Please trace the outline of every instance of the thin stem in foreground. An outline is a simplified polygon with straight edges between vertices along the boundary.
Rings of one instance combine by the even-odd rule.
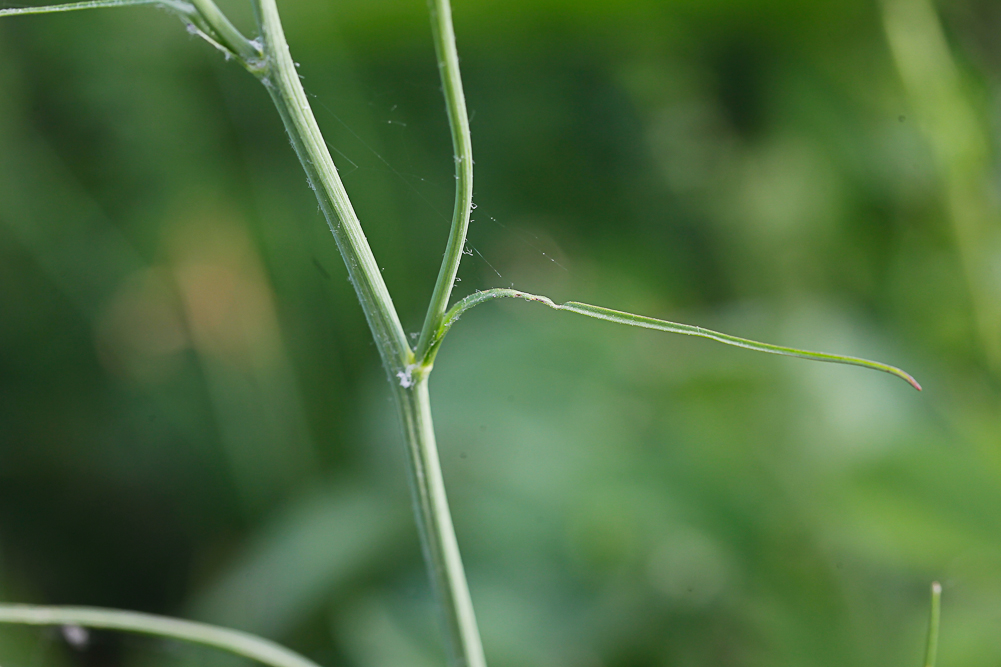
[[[486,662],[451,517],[438,455],[431,414],[427,377],[422,377],[411,387],[396,392],[401,414],[409,462],[408,471],[414,506],[422,547],[443,625],[449,664],[455,667],[486,667]]]
[[[456,174],[456,190],[453,217],[445,253],[416,349],[416,358],[421,366],[429,366],[433,360],[431,352],[436,332],[444,318],[464,248],[472,204],[473,165],[470,129],[460,72],[449,0],[429,0],[435,47],[452,137]]]
[[[931,605],[927,637],[924,663],[924,667],[935,667],[938,645],[942,588],[940,582],[934,582],[931,587]]]
[[[319,667],[317,664],[271,641],[246,633],[205,624],[137,612],[123,611],[89,607],[54,607],[16,604],[12,605],[0,604],[0,623],[50,626],[55,625],[72,625],[98,629],[117,630],[169,638],[205,645],[227,651],[273,667]]]
[[[269,92],[282,120],[342,256],[387,372],[391,379],[403,372],[412,364],[413,355],[387,288],[363,230],[342,183],[304,92],[283,31],[275,0],[254,0],[255,14],[259,18],[264,44],[266,64],[259,77]]]

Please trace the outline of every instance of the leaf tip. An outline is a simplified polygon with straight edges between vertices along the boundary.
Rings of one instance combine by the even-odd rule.
[[[899,368],[888,366],[883,366],[881,370],[885,370],[898,377],[904,380],[919,392],[922,391],[922,387],[916,379],[908,373]]]

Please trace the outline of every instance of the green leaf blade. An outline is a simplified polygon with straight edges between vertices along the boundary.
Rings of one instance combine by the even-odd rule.
[[[911,375],[896,367],[886,364],[857,357],[805,350],[755,341],[726,334],[697,326],[676,323],[576,302],[568,302],[556,308],[566,310],[598,319],[672,333],[702,337],[729,345],[766,353],[795,357],[824,362],[859,366],[888,373],[903,379],[920,392],[922,387]]]
[[[440,329],[432,352],[436,351],[447,330],[470,308],[496,298],[515,298],[539,302],[557,310],[567,311],[593,318],[621,324],[672,333],[706,338],[725,344],[765,353],[802,358],[817,361],[858,366],[891,374],[902,379],[920,392],[922,387],[911,375],[896,367],[884,363],[851,356],[812,351],[764,343],[719,332],[693,325],[682,324],[573,301],[557,304],[547,297],[511,289],[498,288],[475,293],[456,303],[448,312]]]

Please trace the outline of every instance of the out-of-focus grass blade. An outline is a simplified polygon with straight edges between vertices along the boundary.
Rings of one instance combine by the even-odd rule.
[[[13,604],[0,604],[0,623],[50,626],[54,625],[83,627],[131,632],[169,638],[213,647],[239,655],[273,667],[319,667],[315,663],[271,641],[246,633],[210,625],[138,612],[88,607],[59,607]]]
[[[554,309],[572,312],[601,320],[662,331],[711,339],[725,344],[762,352],[826,362],[854,365],[890,373],[904,380],[920,392],[921,387],[913,377],[901,369],[879,362],[849,356],[803,350],[764,343],[737,337],[696,326],[671,322],[577,302],[555,303],[549,298],[511,289],[498,288],[475,293],[456,303],[448,312],[436,340],[435,349],[454,322],[466,311],[478,304],[497,298],[518,298],[542,303]]]
[[[175,2],[171,0],[85,0],[87,1],[35,7],[0,8],[0,16],[55,13],[89,9],[115,7],[135,5],[145,5],[156,4],[184,11],[185,14],[193,11],[193,7],[183,2]]]
[[[940,619],[940,608],[942,588],[940,582],[934,582],[931,587],[931,605],[929,623],[926,645],[924,667],[935,667],[937,653]]]

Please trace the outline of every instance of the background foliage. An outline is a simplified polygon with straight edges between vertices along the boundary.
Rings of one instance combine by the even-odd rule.
[[[911,371],[926,387],[920,395],[890,376],[741,352],[703,341],[624,329],[519,302],[492,304],[467,315],[448,339],[431,382],[445,475],[488,655],[494,667],[522,665],[918,665],[930,580],[946,585],[940,665],[970,667],[1001,660],[1001,423],[1001,338],[996,337],[1001,267],[997,173],[1001,8],[989,0],[951,0],[938,6],[947,47],[936,51],[937,23],[904,25],[918,57],[893,56],[885,30],[890,2],[746,0],[460,0],[454,10],[477,158],[476,209],[458,292],[506,286],[702,325],[775,343],[876,357]],[[0,26],[0,589],[3,600],[115,606],[184,616],[262,633],[331,666],[440,665],[433,611],[410,515],[399,435],[377,356],[338,256],[265,90],[155,9],[5,19]],[[447,126],[424,4],[418,0],[298,0],[281,6],[293,55],[408,330],[418,331],[447,233],[453,181]],[[4,666],[218,664],[229,659],[206,650],[102,633],[76,649],[49,630],[2,630]],[[245,6],[227,8],[250,26]]]

